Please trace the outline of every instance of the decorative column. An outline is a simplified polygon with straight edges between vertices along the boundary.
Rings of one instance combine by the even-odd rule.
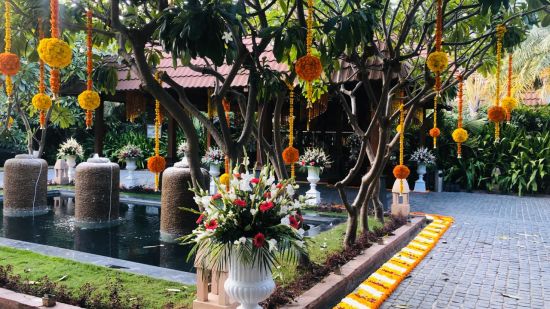
[[[75,213],[76,225],[83,227],[94,228],[99,228],[113,225],[119,223],[119,195],[120,169],[118,164],[112,163],[106,158],[100,158],[96,156],[80,164],[76,168],[75,191]]]
[[[13,217],[32,216],[46,214],[49,210],[47,204],[47,180],[48,166],[46,161],[27,154],[15,155],[15,158],[6,161],[4,167],[4,198],[3,215],[6,217]]]
[[[409,196],[410,190],[407,182],[405,180],[401,183],[400,179],[396,179],[392,188],[392,198],[391,213],[393,216],[408,217],[410,211],[410,207]]]

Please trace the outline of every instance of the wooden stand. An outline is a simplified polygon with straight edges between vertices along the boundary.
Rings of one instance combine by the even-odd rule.
[[[225,281],[228,277],[228,272],[225,270],[215,270],[203,268],[205,266],[197,261],[201,258],[195,260],[196,274],[197,278],[196,289],[197,289],[196,298],[193,302],[193,309],[199,309],[224,308],[231,309],[236,308],[238,304],[231,301],[224,288]],[[201,256],[199,253],[197,256]]]

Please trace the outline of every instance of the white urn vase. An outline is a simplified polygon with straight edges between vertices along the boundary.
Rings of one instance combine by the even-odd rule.
[[[229,275],[224,284],[225,290],[229,296],[240,304],[236,309],[259,309],[263,308],[258,304],[271,295],[275,288],[275,283],[272,277],[271,271],[260,266],[255,263],[256,265],[245,264],[237,256],[237,254],[233,254],[230,259],[229,268]]]
[[[69,155],[65,157],[67,164],[69,168],[68,171],[68,175],[69,183],[71,183],[74,181],[76,162],[76,156],[74,155]]]
[[[426,173],[426,165],[422,163],[419,163],[417,168],[418,180],[415,181],[414,192],[427,192],[426,189],[424,178],[424,176]]]
[[[320,168],[316,166],[307,166],[307,168],[308,174],[307,179],[310,184],[310,188],[306,193],[306,198],[307,198],[306,202],[308,205],[315,206],[320,204],[321,198],[320,193],[316,188],[318,181],[319,183],[320,177]]]
[[[125,178],[125,185],[127,188],[131,188],[136,186],[136,178],[134,174],[134,172],[137,168],[136,162],[136,158],[127,158],[125,159],[126,167],[127,172],[128,170],[128,174]]]
[[[210,176],[211,176],[209,192],[211,196],[217,192],[217,189],[214,179],[220,175],[220,166],[216,164],[210,164],[209,169]]]

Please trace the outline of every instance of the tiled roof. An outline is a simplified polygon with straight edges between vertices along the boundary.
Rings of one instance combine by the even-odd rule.
[[[528,106],[534,106],[550,104],[550,102],[548,102],[548,98],[545,103],[539,93],[539,92],[532,90],[533,91],[528,91],[523,94],[521,98],[521,103],[522,103]]]

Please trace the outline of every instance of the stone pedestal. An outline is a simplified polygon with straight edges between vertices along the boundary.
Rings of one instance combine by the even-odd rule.
[[[180,209],[182,207],[190,208],[199,210],[194,200],[194,193],[189,190],[191,182],[191,173],[186,162],[181,161],[176,163],[173,167],[167,168],[162,175],[161,206],[160,239],[165,242],[175,242],[177,238],[190,233],[196,226],[197,215]],[[208,173],[202,169],[205,179],[208,179]]]
[[[401,190],[401,179],[396,179],[392,188],[392,198],[391,213],[393,216],[404,217],[408,217],[410,213],[410,204],[409,199],[410,189],[407,180],[403,180],[403,190]]]
[[[118,164],[112,163],[107,158],[91,158],[86,162],[79,164],[76,169],[75,188],[75,222],[77,226],[91,228],[98,228],[108,226],[119,223],[119,195],[120,169]]]
[[[4,188],[3,215],[15,217],[21,216],[32,216],[45,214],[48,212],[47,199],[47,180],[48,166],[45,160],[36,158],[31,155],[22,154],[16,155],[14,159],[10,159],[5,162],[4,169]]]
[[[65,185],[69,184],[68,171],[69,167],[68,165],[64,159],[58,159],[56,162],[54,167],[55,175],[53,182],[54,183],[58,185]]]

